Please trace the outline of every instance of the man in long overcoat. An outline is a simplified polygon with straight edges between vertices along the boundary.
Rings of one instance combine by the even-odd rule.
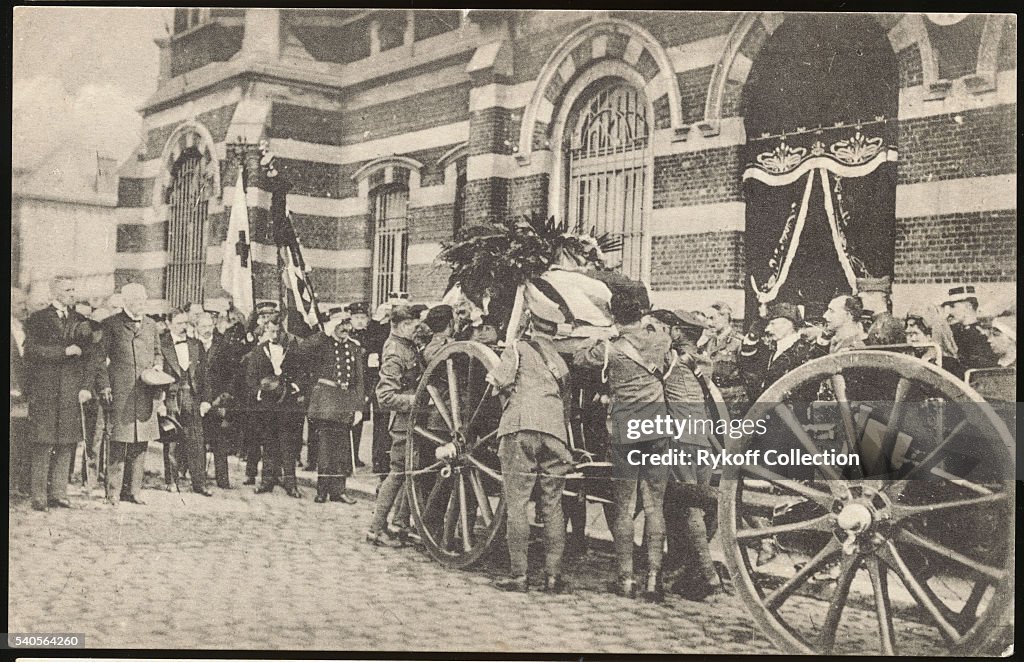
[[[148,296],[143,285],[134,283],[125,285],[121,291],[123,310],[103,321],[103,333],[106,355],[109,362],[101,373],[101,392],[111,403],[111,441],[108,459],[106,497],[109,503],[116,506],[118,499],[138,504],[144,503],[140,498],[144,469],[144,461],[148,442],[158,440],[157,401],[158,391],[141,380],[143,372],[154,367],[162,368],[158,324],[141,312]]]
[[[25,352],[29,418],[32,431],[31,492],[33,508],[46,511],[49,506],[71,508],[67,493],[68,474],[75,447],[83,438],[83,418],[81,405],[92,397],[90,390],[97,370],[91,329],[86,319],[72,308],[76,299],[74,282],[68,277],[58,276],[50,283],[52,304],[32,314],[25,325]]]

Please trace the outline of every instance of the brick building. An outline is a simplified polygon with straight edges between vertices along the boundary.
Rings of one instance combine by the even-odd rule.
[[[597,11],[454,11],[230,9],[176,9],[173,34],[161,46],[161,84],[142,109],[147,139],[119,176],[116,281],[144,281],[152,291],[223,297],[218,276],[237,164],[227,158],[226,142],[268,140],[293,186],[289,202],[320,299],[333,302],[382,297],[389,290],[406,290],[416,299],[437,299],[448,277],[433,259],[458,227],[512,214],[544,213],[624,235],[622,270],[649,283],[654,302],[695,307],[722,298],[741,311],[752,299],[751,254],[772,248],[762,232],[757,168],[773,177],[822,175],[824,207],[806,194],[802,205],[821,209],[829,271],[853,279],[839,226],[871,268],[858,276],[891,276],[897,312],[913,301],[938,300],[951,281],[970,281],[989,299],[1014,297],[1016,278],[1016,20],[1014,16],[896,14],[821,16],[772,13]],[[266,194],[251,186],[249,196],[258,297],[276,297],[277,281]],[[805,71],[787,58],[795,44],[807,44],[829,67]],[[820,270],[810,234],[793,260],[795,273]],[[869,161],[892,170],[858,193],[856,178]],[[836,213],[831,204],[842,182],[850,213]]]

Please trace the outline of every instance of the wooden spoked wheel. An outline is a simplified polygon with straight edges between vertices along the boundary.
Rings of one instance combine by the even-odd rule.
[[[505,505],[503,500],[497,433],[502,408],[492,387],[485,380],[488,371],[497,366],[499,358],[488,346],[476,342],[465,341],[448,344],[426,367],[416,392],[406,459],[407,478],[406,485],[410,508],[423,545],[431,556],[448,567],[464,568],[482,559],[494,544],[505,524]],[[443,461],[436,460],[435,450],[454,441],[459,453],[454,459]]]
[[[726,562],[738,591],[761,628],[785,651],[797,653],[872,653],[863,646],[877,645],[874,653],[897,654],[902,644],[926,642],[935,654],[967,654],[982,650],[1012,611],[1014,575],[1014,442],[1005,425],[967,384],[915,357],[880,351],[853,351],[812,360],[779,380],[752,406],[748,420],[766,420],[768,433],[739,439],[726,447],[730,454],[782,446],[819,453],[828,444],[863,458],[867,469],[849,470],[839,467],[729,466],[723,474],[719,517]],[[797,404],[795,394],[817,392],[823,382],[833,395],[805,419],[806,399]],[[765,539],[776,543],[776,555],[758,567],[759,547]],[[877,634],[860,641],[868,621]]]

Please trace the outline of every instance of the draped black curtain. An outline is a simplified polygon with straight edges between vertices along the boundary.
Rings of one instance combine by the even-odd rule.
[[[820,307],[836,294],[854,291],[857,278],[891,276],[893,271],[898,83],[895,56],[883,29],[870,17],[843,15],[794,15],[788,15],[755,59],[744,92],[743,108],[747,140],[742,156],[746,215],[746,320],[755,319],[759,303],[779,300]]]

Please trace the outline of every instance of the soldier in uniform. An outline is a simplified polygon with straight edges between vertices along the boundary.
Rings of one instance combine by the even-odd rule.
[[[298,400],[299,390],[294,376],[285,372],[283,367],[288,352],[294,349],[294,343],[281,335],[279,317],[266,317],[261,327],[257,345],[241,360],[241,372],[245,389],[248,418],[251,422],[250,433],[261,447],[263,459],[262,481],[256,492],[260,494],[270,492],[280,482],[289,496],[301,499],[301,493],[297,488],[295,472],[295,444],[300,443],[303,418],[301,406]]]
[[[746,412],[748,405],[745,389],[738,365],[738,358],[742,343],[742,339],[732,325],[732,309],[725,302],[715,302],[704,311],[706,328],[698,344],[698,352],[712,364],[711,379],[720,392],[733,416],[739,416]]]
[[[376,388],[379,378],[379,369],[384,346],[390,334],[390,318],[392,305],[385,302],[378,307],[365,332],[366,342],[362,344],[367,353],[367,389],[370,394],[372,415],[372,434],[371,465],[372,471],[383,481],[388,471],[388,451],[390,447],[390,437],[387,431],[390,417],[388,412],[382,410],[376,396]]]
[[[643,461],[639,466],[627,460],[631,453],[646,456],[666,453],[670,437],[664,434],[627,434],[627,420],[651,420],[667,415],[663,378],[667,371],[671,345],[670,326],[650,315],[639,299],[629,294],[616,292],[612,297],[609,307],[620,335],[612,341],[596,341],[577,350],[573,359],[573,365],[601,370],[603,380],[609,384],[612,399],[611,416],[611,457],[614,467],[614,498],[616,513],[611,526],[618,564],[618,578],[608,589],[619,595],[635,598],[637,587],[633,574],[634,516],[638,487],[643,502],[648,573],[642,589],[642,598],[655,602],[663,601],[662,574],[663,547],[665,539],[664,499],[668,478],[668,466]]]
[[[423,350],[424,363],[428,363],[448,344],[453,342],[454,322],[453,311],[450,305],[440,304],[430,309],[423,318],[423,325],[430,331],[431,336]]]
[[[501,363],[487,378],[506,399],[497,434],[500,442],[499,453],[502,468],[504,497],[507,508],[507,540],[511,565],[510,577],[494,583],[497,588],[507,591],[527,592],[527,551],[530,528],[527,516],[527,505],[536,484],[540,491],[537,507],[544,521],[545,555],[545,591],[563,593],[568,589],[561,576],[562,557],[565,545],[565,528],[562,498],[565,476],[572,468],[572,456],[567,447],[567,396],[568,368],[550,340],[557,324],[535,316],[523,315],[530,328],[529,336],[511,344],[502,354]]]
[[[284,369],[290,374],[306,374],[311,388],[307,400],[311,434],[319,445],[317,494],[314,502],[338,501],[353,505],[356,500],[345,493],[346,479],[352,474],[353,460],[352,427],[356,421],[361,421],[367,400],[365,390],[365,360],[363,348],[350,336],[351,316],[347,310],[339,307],[330,310],[323,330],[305,339],[286,357]]]
[[[422,359],[412,340],[420,322],[409,306],[396,306],[391,313],[391,333],[383,349],[380,370],[380,377],[376,392],[377,400],[383,412],[392,412],[389,430],[392,439],[389,472],[378,492],[373,521],[367,534],[367,540],[370,544],[389,546],[401,546],[402,542],[388,528],[388,516],[405,483],[405,452],[408,429],[416,389],[424,368]],[[400,530],[405,524],[405,508],[400,507],[395,515]]]
[[[665,574],[673,578],[671,590],[689,600],[700,601],[721,590],[721,585],[710,554],[706,522],[717,515],[717,496],[710,484],[710,468],[706,465],[691,466],[673,466],[665,494],[664,512],[666,525],[667,551],[664,561]],[[705,389],[699,367],[691,355],[674,344],[667,369],[663,377],[665,397],[669,415],[676,421],[711,419],[707,410]],[[689,337],[697,336],[704,327],[695,316],[684,311],[674,313],[656,309],[650,315]],[[691,455],[697,448],[712,448],[710,432],[694,431],[670,442]]]
[[[368,301],[350,303],[345,309],[351,316],[351,330],[348,335],[363,348],[363,362],[365,391],[371,395],[376,386],[377,374],[377,368],[369,366],[369,353],[370,337],[369,326],[370,322]],[[364,423],[371,417],[371,398],[368,398],[361,416],[352,427],[352,443],[355,466],[361,468],[367,466],[360,459],[360,452],[362,434]]]
[[[942,305],[943,311],[947,314],[958,351],[959,362],[965,370],[994,367],[998,364],[998,360],[988,343],[987,337],[978,324],[978,300],[975,288],[972,284],[949,288],[947,299]]]

